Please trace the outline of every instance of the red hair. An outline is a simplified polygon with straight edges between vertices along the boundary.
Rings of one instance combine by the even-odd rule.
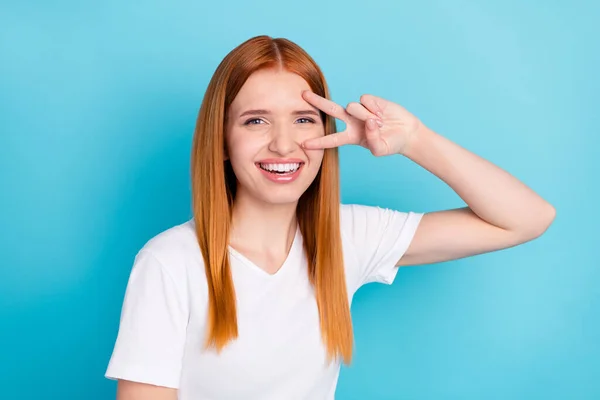
[[[193,142],[191,159],[192,199],[198,242],[203,256],[208,287],[208,327],[206,346],[220,350],[230,341],[238,337],[235,293],[228,256],[228,245],[232,207],[236,191],[236,179],[230,164],[225,158],[225,123],[230,105],[250,75],[259,70],[269,68],[281,68],[301,76],[315,93],[329,99],[328,89],[324,76],[315,61],[298,45],[286,39],[258,36],[244,42],[229,53],[218,66],[207,88],[197,119]],[[314,181],[298,201],[297,217],[304,244],[304,250],[308,263],[308,277],[314,288],[320,317],[321,334],[329,359],[341,357],[345,363],[350,363],[353,343],[352,324],[344,270],[339,215],[340,198],[338,153],[336,148],[325,150],[321,168]],[[335,133],[335,120],[321,112],[326,134]]]

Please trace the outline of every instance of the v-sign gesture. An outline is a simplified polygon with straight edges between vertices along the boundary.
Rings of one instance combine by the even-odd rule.
[[[362,95],[359,102],[351,102],[345,109],[337,104],[310,91],[303,91],[302,96],[310,104],[329,115],[345,122],[346,127],[344,131],[318,138],[305,141],[302,145],[308,149],[319,149],[336,147],[351,144],[359,145],[368,149],[376,156],[381,156],[404,153],[413,138],[422,126],[420,120],[398,104],[386,100],[372,95]]]
[[[345,131],[305,141],[302,145],[308,149],[330,148],[350,144],[360,145],[370,150],[374,156],[401,154],[435,175],[450,186],[466,202],[466,207],[427,213],[423,217],[415,237],[397,265],[415,265],[447,261],[515,246],[535,238],[542,234],[554,219],[555,211],[551,205],[528,187],[504,170],[433,131],[400,105],[372,95],[362,95],[359,103],[350,103],[345,109],[335,103],[309,91],[303,91],[302,96],[307,102],[325,113],[345,122],[347,126]]]

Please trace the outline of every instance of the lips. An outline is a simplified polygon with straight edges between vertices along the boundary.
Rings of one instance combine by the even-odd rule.
[[[277,183],[290,183],[297,179],[302,169],[305,164],[304,161],[295,159],[287,160],[270,159],[254,163],[264,176],[271,181]]]

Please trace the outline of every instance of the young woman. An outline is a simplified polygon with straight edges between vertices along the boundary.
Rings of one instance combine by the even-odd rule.
[[[330,101],[325,79],[316,63],[299,46],[287,40],[261,36],[250,39],[229,53],[218,67],[208,87],[198,117],[192,148],[193,219],[152,237],[137,255],[126,291],[117,341],[105,376],[118,380],[117,398],[121,400],[214,399],[274,400],[307,399],[333,399],[341,362],[350,363],[353,343],[350,305],[354,292],[367,282],[392,283],[399,266],[437,263],[515,246],[539,237],[553,221],[555,209],[528,187],[498,167],[438,135],[400,105],[369,94],[344,108]],[[465,208],[428,213],[404,212],[368,206],[340,204],[337,147],[348,143],[363,146],[376,156],[406,156],[447,183],[467,203]],[[335,133],[335,118],[346,122],[346,131]]]

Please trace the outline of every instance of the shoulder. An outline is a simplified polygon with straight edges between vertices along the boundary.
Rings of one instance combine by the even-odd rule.
[[[342,233],[351,234],[358,234],[362,236],[366,230],[379,229],[387,229],[391,223],[402,224],[412,219],[419,219],[422,214],[413,212],[404,212],[388,208],[358,204],[340,204],[340,222]]]
[[[354,290],[366,283],[376,281],[386,283],[391,283],[396,273],[396,265],[407,249],[415,233],[421,219],[422,213],[398,211],[394,209],[355,204],[341,204],[340,209],[340,226],[346,269]]]
[[[195,235],[193,226],[189,221],[165,230],[150,238],[136,254],[123,301],[117,338],[105,377],[109,378],[150,383],[154,385],[175,388],[179,386],[181,373],[181,362],[185,347],[186,333],[196,299],[194,294],[198,292],[196,284],[193,291],[188,289],[191,285],[189,281],[194,254],[198,251],[194,247]]]
[[[375,240],[377,237],[376,231],[384,229],[394,215],[401,217],[404,213],[376,206],[371,206],[359,204],[340,204],[340,227],[341,235],[345,250],[353,253],[368,245],[369,240]]]
[[[197,240],[195,230],[195,226],[193,218],[182,223],[169,228],[155,235],[146,242],[140,251],[148,251],[153,253],[157,256],[170,257],[178,255],[182,252],[186,253],[198,249]]]
[[[202,262],[201,254],[198,243],[193,218],[180,224],[171,227],[160,232],[148,240],[139,250],[135,258],[135,265],[137,266],[141,263],[147,263],[148,260],[158,265],[168,275],[177,281],[185,280],[189,266]]]
[[[354,218],[358,216],[364,215],[375,212],[381,208],[374,206],[370,206],[359,204],[346,204],[342,203],[340,206],[340,219],[342,226],[347,225],[352,223]]]

